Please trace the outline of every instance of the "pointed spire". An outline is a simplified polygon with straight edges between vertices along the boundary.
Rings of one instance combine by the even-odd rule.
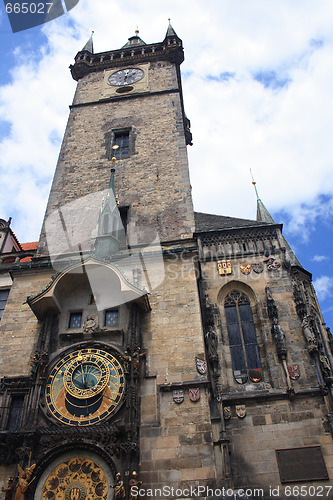
[[[251,169],[250,170],[250,171],[252,179],[252,183],[254,187],[257,199],[257,211],[256,220],[260,222],[272,223],[276,223],[272,217],[260,198],[258,192],[256,185],[256,181],[254,179]]]
[[[93,44],[93,36],[94,32],[93,30],[89,39],[83,48],[82,51],[87,51],[93,54],[94,53]]]
[[[168,19],[169,23],[166,35],[166,37],[175,36],[178,38],[178,37],[174,29],[171,24],[171,20],[170,18]]]

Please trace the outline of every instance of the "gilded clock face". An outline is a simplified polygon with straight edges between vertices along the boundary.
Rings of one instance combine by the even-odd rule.
[[[116,412],[121,402],[124,391],[125,381],[123,368],[117,359],[111,354],[96,348],[86,348],[69,353],[57,362],[51,371],[46,384],[45,397],[47,408],[56,419],[65,424],[75,426],[84,426],[96,424],[104,420]]]
[[[142,79],[144,75],[144,71],[139,68],[128,68],[122,69],[117,71],[109,76],[108,79],[109,84],[115,86],[123,86],[130,85]]]

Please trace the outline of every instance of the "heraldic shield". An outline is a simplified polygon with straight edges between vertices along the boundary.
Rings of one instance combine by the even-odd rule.
[[[207,362],[204,360],[197,357],[196,358],[196,367],[199,374],[204,375],[207,373]]]
[[[173,400],[178,404],[182,403],[184,400],[184,390],[182,389],[178,389],[173,391]]]
[[[248,378],[248,374],[247,370],[243,369],[245,370],[233,370],[234,377],[237,383],[239,384],[243,384],[247,382]]]
[[[200,398],[200,389],[198,388],[190,388],[189,391],[189,399],[193,402],[195,402],[199,400]]]
[[[256,369],[249,369],[248,371],[249,377],[252,382],[259,383],[262,378],[262,370],[258,368],[254,368]]]
[[[287,367],[290,379],[295,380],[297,380],[300,376],[300,366],[297,364],[295,364]]]

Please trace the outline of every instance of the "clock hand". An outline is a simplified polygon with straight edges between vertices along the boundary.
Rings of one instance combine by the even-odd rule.
[[[82,375],[83,385],[85,389],[86,387],[84,375],[83,369],[83,365],[81,363],[81,369]]]

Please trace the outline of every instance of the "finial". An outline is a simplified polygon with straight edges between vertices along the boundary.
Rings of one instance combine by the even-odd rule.
[[[135,31],[135,34],[138,35],[139,35],[139,32],[138,25]]]
[[[254,187],[256,193],[257,199],[258,200],[260,199],[259,196],[256,185],[256,181],[254,179],[251,168],[250,171],[252,179],[252,183]]]
[[[115,163],[117,159],[115,155],[116,153],[116,151],[119,147],[120,146],[116,144],[112,146],[113,151],[113,155],[111,159],[112,162]]]

